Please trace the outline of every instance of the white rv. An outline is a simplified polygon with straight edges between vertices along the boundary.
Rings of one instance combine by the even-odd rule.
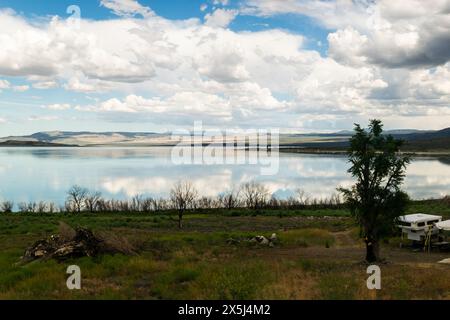
[[[439,230],[446,231],[450,231],[450,220],[447,220],[439,222],[436,224],[436,226]]]
[[[402,231],[402,238],[406,234],[408,239],[416,241],[425,241],[427,237],[435,235],[439,233],[439,229],[434,224],[441,222],[443,216],[432,215],[420,213],[415,214],[411,214],[398,217],[398,226]]]

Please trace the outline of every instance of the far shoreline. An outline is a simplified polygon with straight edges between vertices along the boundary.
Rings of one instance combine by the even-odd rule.
[[[311,154],[336,155],[347,155],[347,150],[341,149],[330,149],[308,148],[302,148],[294,147],[296,148],[288,147],[280,147],[278,151],[285,153]],[[412,151],[406,150],[408,151],[401,151],[400,154],[415,156],[433,156],[439,157],[443,156],[446,157],[450,157],[450,150],[438,151]]]
[[[5,142],[0,142],[0,148],[80,148],[157,148],[169,148],[177,146],[177,144],[103,144],[81,145],[64,144],[44,142],[16,141],[7,141]],[[323,155],[347,155],[347,149],[316,148],[296,146],[282,145],[277,150],[282,153],[300,154]],[[400,154],[404,154],[416,157],[450,157],[450,149],[448,150],[439,150],[427,151],[409,150],[401,151]],[[253,148],[250,150],[259,151],[258,148]],[[245,148],[246,152],[251,149]],[[203,147],[208,146],[206,143]]]

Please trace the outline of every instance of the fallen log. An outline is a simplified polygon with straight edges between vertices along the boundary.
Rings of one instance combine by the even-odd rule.
[[[60,235],[51,235],[50,237],[36,241],[33,245],[27,248],[21,260],[25,263],[40,259],[55,259],[59,261],[62,261],[73,258],[77,258],[86,256],[91,257],[106,253],[112,254],[116,253],[133,254],[134,252],[131,247],[125,239],[121,240],[127,245],[125,246],[114,245],[107,239],[95,235],[91,230],[84,228],[77,228],[74,230],[72,229],[69,237],[66,232]],[[61,224],[66,231],[70,228],[65,224]],[[117,239],[113,240],[117,243]]]

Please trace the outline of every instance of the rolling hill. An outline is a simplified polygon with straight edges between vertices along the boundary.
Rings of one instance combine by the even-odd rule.
[[[445,129],[433,131],[407,130],[394,130],[386,131],[386,133],[391,135],[398,139],[401,139],[405,141],[402,151],[409,152],[441,152],[450,153],[450,128],[445,128]],[[324,140],[324,139],[316,141],[297,141],[296,143],[288,144],[280,144],[285,147],[294,148],[315,149],[315,151],[325,150],[345,150],[349,145],[350,132],[346,131],[344,136],[341,132],[334,135],[329,135],[330,139],[329,141]]]
[[[182,136],[169,133],[137,132],[82,132],[53,131],[49,132],[39,132],[26,136],[12,136],[0,138],[0,146],[117,146],[171,146],[177,144],[182,138]],[[348,146],[352,132],[348,130],[332,133],[290,134],[280,134],[280,148],[286,149],[313,150],[317,152],[331,150],[345,150]],[[399,139],[405,140],[405,144],[402,150],[407,151],[439,152],[446,151],[450,151],[450,127],[440,130],[428,130],[424,131],[411,129],[391,130],[385,133],[390,134]],[[211,141],[205,141],[206,144]]]
[[[137,133],[127,132],[77,132],[55,131],[49,132],[39,132],[26,136],[12,136],[0,138],[0,143],[8,141],[25,142],[41,142],[65,145],[90,146],[130,145],[166,145],[170,143],[170,135],[164,134],[136,132]]]
[[[34,141],[14,140],[6,140],[8,141],[4,141],[0,142],[0,147],[73,147],[77,145],[69,145],[65,144],[55,143],[40,141]]]

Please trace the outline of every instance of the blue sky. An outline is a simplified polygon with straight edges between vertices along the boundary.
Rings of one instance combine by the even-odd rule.
[[[241,31],[255,31],[264,30],[270,28],[282,28],[297,33],[305,35],[311,40],[308,44],[309,47],[319,51],[325,56],[326,52],[327,36],[330,30],[319,25],[307,16],[287,13],[281,15],[260,17],[245,15],[238,16],[229,26],[232,30]],[[118,18],[110,10],[101,5],[98,1],[86,0],[82,1],[64,0],[48,0],[44,1],[28,0],[2,0],[0,3],[2,8],[12,8],[18,13],[27,17],[31,18],[56,15],[63,17],[67,16],[66,10],[71,5],[78,5],[81,9],[83,18],[98,20]],[[141,0],[141,4],[150,7],[158,15],[168,19],[177,20],[196,18],[203,20],[206,13],[214,11],[214,8],[220,8],[225,6],[215,4],[211,1],[199,0]],[[239,4],[243,1],[234,1],[230,0],[226,8],[239,8]],[[202,5],[208,5],[204,11],[201,10]],[[316,45],[320,41],[322,45]]]
[[[78,1],[68,0],[47,0],[43,1],[29,0],[1,0],[1,4],[3,8],[11,8],[19,13],[29,17],[38,16],[54,15],[65,16],[67,8],[71,5],[78,5],[82,10],[82,14],[85,18],[98,20],[105,19],[113,19],[117,17],[107,8],[101,5],[99,1],[85,0]],[[151,8],[157,14],[168,19],[179,20],[187,19],[195,17],[202,20],[206,13],[225,6],[218,4],[214,4],[213,1],[197,0],[142,0],[138,3]],[[274,17],[253,17],[248,15],[242,17],[233,23],[232,26],[238,29],[258,29],[254,24],[263,23],[267,23],[275,27],[287,28],[301,32],[313,33],[315,28],[317,32],[322,32],[326,39],[327,34],[325,30],[312,25],[306,16],[300,17],[296,15],[283,14],[285,15]],[[239,8],[239,4],[243,2],[230,0],[226,6],[228,8]],[[202,4],[207,6],[203,11],[201,10]]]
[[[163,131],[192,126],[194,121],[202,120],[205,127],[219,128],[248,127],[272,127],[291,132],[332,131],[351,128],[354,122],[365,122],[377,116],[385,121],[388,128],[412,128],[437,129],[448,126],[450,93],[448,34],[448,11],[439,2],[424,9],[412,0],[407,0],[401,8],[382,0],[378,1],[244,0],[165,1],[161,0],[74,0],[22,1],[2,0],[0,4],[0,58],[0,136],[29,134],[38,131],[64,130],[71,131]],[[80,25],[74,25],[66,9],[73,4],[81,9]]]

